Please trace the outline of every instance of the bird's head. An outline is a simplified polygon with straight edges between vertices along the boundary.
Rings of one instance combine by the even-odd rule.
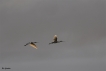
[[[54,35],[54,37],[57,37],[57,35]]]

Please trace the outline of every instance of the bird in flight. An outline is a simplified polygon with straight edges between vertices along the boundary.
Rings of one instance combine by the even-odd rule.
[[[32,47],[37,49],[37,46],[33,43],[39,43],[37,42],[30,42],[25,45],[23,46],[30,45]]]
[[[48,44],[51,44],[63,42],[65,41],[57,41],[57,35],[54,35],[53,40],[54,41]]]

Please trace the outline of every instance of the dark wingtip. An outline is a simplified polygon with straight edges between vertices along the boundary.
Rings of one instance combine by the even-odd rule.
[[[66,42],[64,41],[59,41],[62,42]]]
[[[54,43],[49,43],[49,45],[52,44]]]
[[[38,42],[33,42],[36,43],[40,43]]]

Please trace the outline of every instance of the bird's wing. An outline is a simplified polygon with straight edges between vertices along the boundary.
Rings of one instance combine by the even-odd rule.
[[[28,42],[27,44],[23,45],[25,46],[29,44]]]
[[[66,42],[64,41],[60,40],[62,41],[59,42]]]
[[[32,42],[35,43],[39,43],[37,42]]]
[[[54,43],[55,42],[51,42],[50,44],[49,42],[49,45]]]

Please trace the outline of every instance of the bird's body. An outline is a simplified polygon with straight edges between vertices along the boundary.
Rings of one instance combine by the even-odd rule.
[[[53,39],[54,41],[52,42],[57,42],[57,35],[54,35]]]
[[[53,40],[54,41],[48,44],[59,43],[64,41],[57,41],[58,37],[57,39],[57,35],[54,35]]]
[[[28,44],[32,47],[37,49],[37,46],[33,43],[38,43],[36,42],[30,42],[25,45],[24,46],[28,45]]]
[[[32,47],[37,49],[37,46],[34,44],[29,44],[31,47],[32,45]]]

